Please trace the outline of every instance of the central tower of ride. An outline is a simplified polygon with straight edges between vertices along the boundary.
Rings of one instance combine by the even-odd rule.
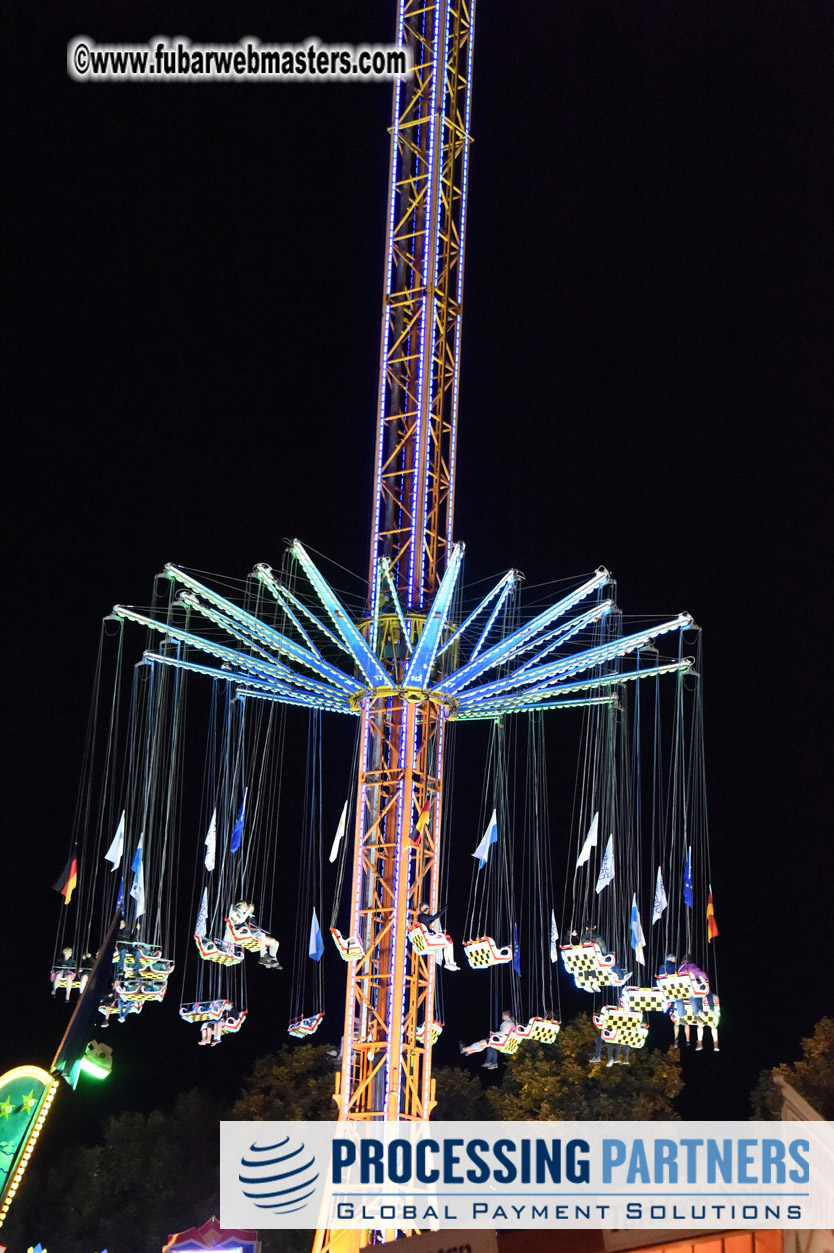
[[[349,966],[339,1103],[340,1119],[426,1119],[432,1109],[431,1060],[435,965],[406,942],[419,903],[437,904],[442,795],[443,716],[437,699],[427,693],[431,657],[411,688],[404,684],[452,546],[456,424],[457,418],[474,5],[460,0],[399,0],[397,41],[411,49],[414,71],[394,88],[372,531],[369,570],[369,611],[363,633],[392,678],[391,691],[377,690],[362,708],[361,755],[357,793],[350,934],[362,937],[364,956]]]

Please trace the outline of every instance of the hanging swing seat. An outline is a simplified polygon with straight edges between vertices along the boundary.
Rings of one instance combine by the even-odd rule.
[[[517,1053],[523,1036],[519,1035],[519,1029],[515,1026],[509,1033],[505,1035],[495,1032],[490,1033],[488,1041],[488,1045],[499,1052],[511,1055]]]
[[[338,929],[331,926],[330,931],[336,945],[344,961],[359,961],[365,957],[365,950],[359,938],[355,936],[350,936],[346,939]]]
[[[148,957],[140,958],[139,967],[140,977],[157,982],[166,980],[174,970],[175,962],[169,959]]]
[[[432,931],[423,923],[417,923],[408,933],[409,939],[416,952],[423,956],[429,953],[436,954],[442,952],[446,945],[452,942],[450,937],[443,931],[436,932]]]
[[[54,989],[65,988],[76,989],[80,987],[80,978],[75,970],[67,967],[54,967],[50,974],[50,980],[53,984]]]
[[[550,1044],[554,1043],[560,1030],[561,1025],[559,1021],[550,1019],[540,1016],[533,1016],[524,1027],[519,1027],[515,1030],[521,1039],[531,1039],[543,1043]]]
[[[244,954],[240,948],[231,941],[219,939],[213,940],[195,935],[194,939],[201,957],[205,960],[214,962],[223,965],[236,965],[243,961]]]
[[[259,938],[266,935],[260,928],[251,926],[247,923],[235,923],[230,918],[226,918],[226,942],[236,944],[249,951],[258,951],[260,947]]]
[[[604,1006],[598,1015],[593,1016],[594,1025],[600,1030],[603,1041],[639,1048],[645,1044],[648,1033],[648,1025],[643,1018],[642,1012],[622,1009],[611,1006]]]
[[[431,1041],[433,1045],[442,1033],[444,1024],[443,1022],[436,1020],[432,1020],[431,1025]],[[418,1043],[425,1043],[426,1033],[426,1025],[424,1021],[423,1023],[418,1024],[416,1031],[416,1039]]]
[[[308,1017],[300,1018],[291,1021],[288,1028],[288,1033],[295,1038],[305,1038],[313,1035],[318,1029],[324,1017],[324,1010]]]
[[[621,989],[620,1000],[621,1008],[631,1011],[667,1011],[669,1002],[663,990],[659,988],[651,988],[628,985]]]
[[[484,936],[463,942],[463,948],[470,966],[475,969],[486,968],[496,965],[512,962],[513,958],[512,946],[499,947],[490,936]]]
[[[604,955],[596,942],[588,942],[575,945],[561,946],[562,961],[567,971],[573,976],[576,986],[583,990],[595,990],[600,987],[607,986],[619,987],[625,983],[627,975],[618,976],[613,969],[616,964],[616,954],[612,952]]]
[[[191,1023],[211,1021],[219,1021],[224,1014],[232,1010],[232,1002],[226,999],[218,999],[211,1001],[206,1001],[180,1004],[179,1016],[186,1021]]]
[[[688,973],[679,973],[664,975],[657,975],[655,981],[658,989],[662,990],[667,1001],[687,1000],[692,997],[702,997],[709,993],[709,983],[707,979],[700,979]]]
[[[688,1001],[683,1002],[684,1012],[680,1013],[679,1009],[675,1006],[671,1008],[670,1015],[672,1022],[677,1025],[682,1024],[692,1026],[708,1026],[712,1028],[717,1028],[720,1021],[720,1003],[718,995],[712,995],[713,1005],[709,1006],[702,1002],[700,1012],[694,1013]]]
[[[226,1016],[222,1021],[221,1025],[223,1034],[235,1034],[239,1032],[247,1016],[247,1010],[241,1010],[236,1016]]]

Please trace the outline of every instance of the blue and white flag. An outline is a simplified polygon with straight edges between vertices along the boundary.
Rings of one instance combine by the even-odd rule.
[[[613,835],[610,835],[605,850],[595,890],[598,895],[615,877],[614,857],[613,852]]]
[[[497,843],[497,811],[493,810],[488,826],[481,840],[472,856],[480,860],[480,868],[484,867],[486,863],[491,845]]]
[[[687,857],[684,875],[683,888],[683,897],[686,904],[691,908],[693,907],[693,887],[691,857],[691,846],[687,851]]]
[[[555,917],[555,911],[551,910],[551,917],[550,940],[550,959],[552,963],[558,962],[559,956],[559,935]]]
[[[214,870],[216,857],[216,846],[217,812],[215,807],[204,843],[206,848],[205,859],[205,867],[210,872]]]
[[[141,833],[131,866],[134,878],[129,893],[136,903],[135,915],[137,919],[145,913],[145,893],[143,863],[143,845],[144,833]]]
[[[518,938],[517,928],[516,924],[513,924],[513,969],[517,975],[521,975],[520,958],[520,950]]]
[[[119,891],[115,907],[117,912],[123,910],[124,906],[124,879],[122,876],[120,883]]]
[[[207,931],[208,903],[207,898],[207,888],[204,889],[195,925],[195,937],[205,938]]]
[[[588,861],[590,857],[592,848],[597,845],[598,837],[599,812],[595,812],[590,827],[576,862],[576,870]]]
[[[104,856],[111,864],[111,872],[115,871],[118,867],[121,861],[124,845],[125,821],[125,811],[123,810],[119,821],[113,841]]]
[[[244,825],[246,800],[248,788],[244,788],[244,793],[238,816],[231,835],[230,848],[232,854],[236,853],[239,849],[241,845]]]
[[[317,962],[320,960],[324,952],[324,944],[322,935],[315,908],[313,908],[310,930],[308,954],[311,959]]]
[[[346,826],[348,802],[346,801],[343,808],[337,829],[331,847],[329,857],[329,862],[333,863],[336,859],[338,855],[341,842],[344,837]]]
[[[637,962],[641,964],[645,964],[645,957],[644,952],[645,938],[637,906],[636,893],[633,896],[631,912],[630,926],[631,932],[631,947],[634,951]]]
[[[668,907],[668,902],[663,881],[661,868],[658,867],[652,915],[652,925],[660,919],[664,910]]]

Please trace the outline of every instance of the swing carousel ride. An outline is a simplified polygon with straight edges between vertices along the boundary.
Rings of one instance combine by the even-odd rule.
[[[452,540],[475,0],[398,0],[397,40],[411,49],[414,68],[394,88],[370,558],[366,597],[358,604],[334,588],[302,542],[291,542],[279,571],[261,563],[241,583],[166,564],[147,608],[117,605],[104,621],[84,779],[66,871],[56,886],[64,895],[52,974],[53,995],[93,994],[93,953],[107,965],[97,1010],[101,1023],[121,1023],[164,1000],[177,965],[180,1016],[208,1047],[246,1026],[248,962],[278,971],[277,940],[289,948],[288,927],[271,916],[272,887],[282,863],[279,813],[281,764],[291,707],[307,711],[307,767],[297,909],[293,934],[290,1036],[314,1037],[324,1023],[323,955],[343,958],[347,985],[335,1095],[341,1120],[428,1119],[433,1107],[432,1050],[443,1028],[443,978],[486,980],[493,1026],[506,1006],[512,1019],[483,1043],[510,1054],[530,1039],[552,1044],[560,1028],[558,966],[589,999],[609,1064],[646,1043],[650,1014],[669,1014],[677,1029],[718,1030],[704,774],[700,634],[688,615],[628,621],[616,605],[613,576],[603,567],[527,607],[519,596],[523,577],[512,569],[479,597],[463,589],[464,544]],[[463,935],[447,934],[451,776],[457,723],[485,722],[488,741],[479,827],[454,833],[475,846]],[[550,827],[545,736],[550,710],[576,722],[579,752],[570,834]],[[322,732],[329,714],[356,720],[354,765],[350,780],[325,782]],[[203,701],[204,773],[198,805],[183,786],[189,701]],[[392,1234],[318,1232],[316,1249],[354,1246]],[[552,861],[558,844],[569,865],[563,903],[556,905]],[[184,927],[179,903],[190,879],[193,909]],[[140,661],[132,642],[137,625],[148,634]],[[474,975],[457,974],[456,941]],[[329,851],[322,831],[342,810]]]

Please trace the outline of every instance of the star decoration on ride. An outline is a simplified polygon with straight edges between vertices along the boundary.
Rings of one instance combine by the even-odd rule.
[[[678,657],[661,658],[653,642],[662,635],[694,628],[686,612],[623,635],[621,613],[607,591],[613,582],[604,567],[558,600],[500,636],[507,615],[502,616],[523,576],[510,569],[459,624],[455,620],[464,544],[453,545],[444,576],[429,607],[416,611],[402,604],[385,558],[378,562],[371,615],[356,621],[297,539],[288,550],[307,580],[305,594],[299,595],[266,564],[254,569],[256,612],[221,595],[179,567],[167,564],[162,575],[177,589],[163,616],[120,605],[113,608],[113,617],[142,624],[165,637],[159,650],[146,650],[144,660],[232,681],[239,699],[256,699],[356,715],[365,701],[398,696],[413,702],[434,701],[447,717],[463,721],[495,718],[511,713],[616,702],[619,684],[664,673],[690,670],[695,662],[678,650]]]
[[[8,1119],[14,1110],[14,1105],[8,1096],[5,1101],[0,1104],[0,1117]]]
[[[22,1108],[28,1111],[32,1109],[36,1103],[36,1098],[34,1094],[34,1087],[30,1092],[21,1098]]]

